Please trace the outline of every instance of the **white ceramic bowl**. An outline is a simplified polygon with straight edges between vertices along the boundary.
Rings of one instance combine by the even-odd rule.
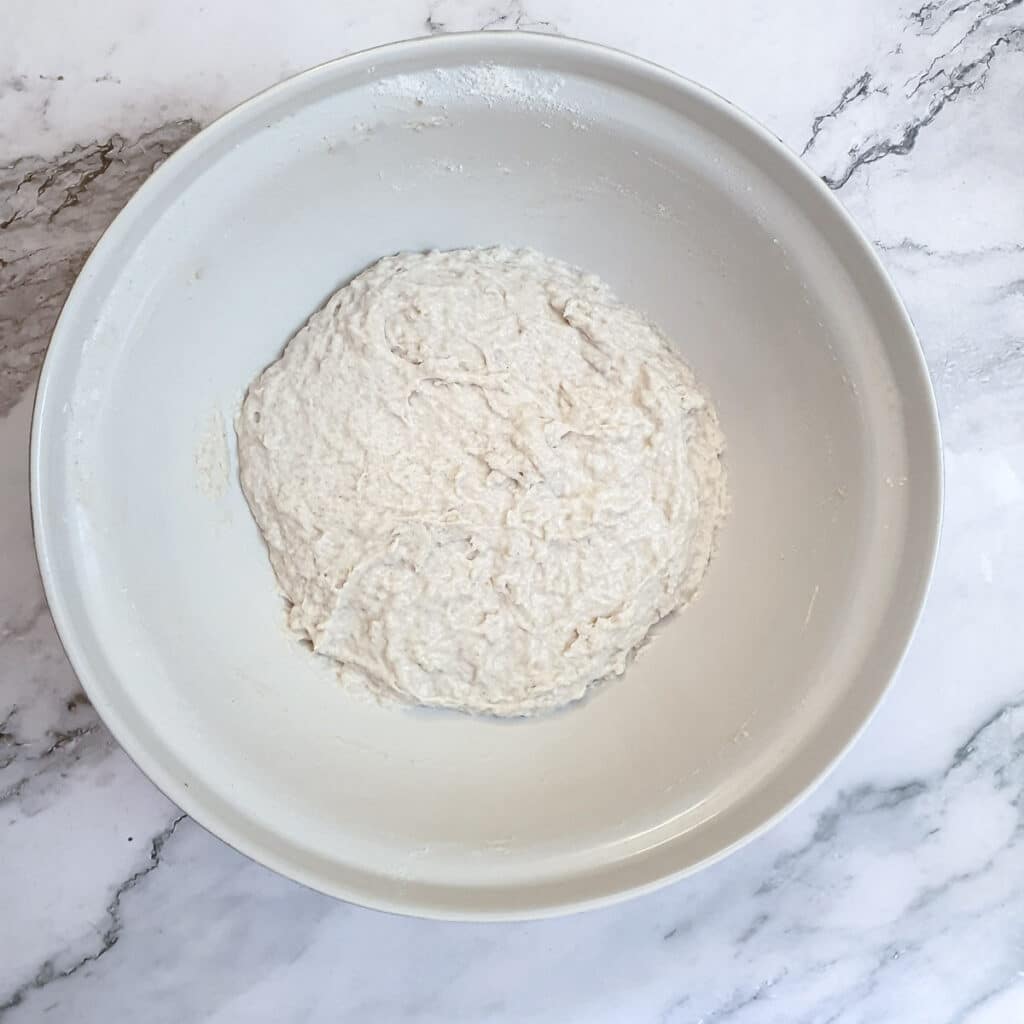
[[[63,310],[40,382],[33,433],[33,508],[41,571],[61,638],[91,700],[129,755],[187,813],[246,854],[313,887],[369,906],[454,918],[531,917],[595,904],[658,885],[714,859],[765,827],[819,778],[864,725],[900,661],[923,599],[936,545],[941,496],[936,410],[911,324],[870,247],[821,183],[766,132],[716,96],[661,69],[607,49],[550,37],[490,33],[398,44],[319,67],[257,96],[205,130],[152,175],[97,246]],[[384,253],[497,244],[533,247],[598,273],[669,332],[716,399],[726,436],[734,508],[700,600],[664,627],[649,653],[619,679],[567,711],[534,720],[502,721],[366,705],[343,692],[329,666],[289,636],[270,565],[237,483],[232,420],[244,388],[333,290]]]

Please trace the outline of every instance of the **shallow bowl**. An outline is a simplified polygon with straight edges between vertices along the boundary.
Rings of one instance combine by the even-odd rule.
[[[194,818],[241,851],[307,885],[369,906],[449,918],[523,918],[590,906],[655,886],[710,862],[765,827],[817,781],[863,727],[899,664],[923,600],[936,546],[940,503],[939,439],[929,379],[910,322],[872,250],[825,187],[774,138],[717,96],[660,68],[597,46],[550,37],[490,33],[403,43],[349,57],[304,73],[250,100],[199,134],[153,174],[96,247],[62,312],[40,381],[33,432],[33,508],[39,559],[55,622],[84,688],[114,735],[156,784]],[[532,247],[597,273],[665,329],[716,400],[727,441],[733,509],[700,599],[666,625],[628,673],[564,712],[508,722],[367,704],[341,689],[330,666],[290,636],[268,558],[238,485],[232,421],[245,387],[330,293],[384,253],[500,244]]]

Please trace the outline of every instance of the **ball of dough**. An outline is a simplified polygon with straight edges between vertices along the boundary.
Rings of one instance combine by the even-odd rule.
[[[602,280],[532,251],[498,249],[402,254],[383,259],[335,294],[250,387],[237,422],[242,489],[263,535],[281,588],[291,604],[288,624],[321,654],[336,661],[345,680],[405,702],[506,716],[536,713],[579,699],[595,681],[620,674],[655,622],[693,598],[708,565],[727,502],[718,416],[688,367],[648,318],[618,301]]]

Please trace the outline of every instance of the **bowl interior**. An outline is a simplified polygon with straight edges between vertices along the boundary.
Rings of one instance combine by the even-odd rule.
[[[273,866],[321,888],[368,904],[452,916],[519,915],[586,903],[650,884],[711,858],[768,820],[821,773],[866,720],[901,655],[920,602],[934,549],[938,485],[931,397],[910,326],[868,249],[829,197],[778,145],[713,96],[622,55],[557,40],[463,37],[360,55],[301,76],[233,112],[172,159],[129,206],[92,258],[60,320],[37,408],[34,488],[41,560],[59,627],[85,686],[122,743],[160,785],[215,832]],[[698,602],[667,624],[627,675],[561,714],[514,722],[374,707],[342,691],[328,666],[289,635],[270,565],[238,485],[232,420],[246,386],[333,290],[384,253],[497,244],[533,247],[596,272],[665,328],[711,392],[723,420],[734,509]]]

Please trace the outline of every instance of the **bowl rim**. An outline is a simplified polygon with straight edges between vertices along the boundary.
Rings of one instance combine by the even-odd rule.
[[[234,105],[178,148],[144,181],[99,238],[67,296],[52,333],[35,391],[30,444],[30,488],[33,538],[44,591],[58,637],[78,679],[105,726],[134,763],[162,793],[202,827],[245,856],[294,881],[338,899],[376,910],[438,920],[505,921],[540,919],[608,906],[669,885],[717,862],[764,834],[816,789],[871,723],[903,662],[918,625],[936,565],[943,514],[944,478],[940,427],[935,397],[922,346],[904,305],[877,252],[835,195],[798,155],[762,124],[714,91],[668,68],[620,49],[567,36],[525,31],[503,32],[474,31],[392,41],[329,60],[291,76]],[[814,190],[837,217],[854,251],[880,287],[905,336],[921,407],[921,420],[931,493],[924,496],[928,520],[917,525],[925,554],[903,604],[910,609],[907,629],[881,673],[867,713],[852,725],[810,777],[742,834],[710,855],[671,871],[649,871],[646,880],[619,888],[612,884],[586,899],[526,898],[514,910],[479,907],[473,910],[414,898],[380,899],[316,874],[219,817],[218,811],[169,770],[136,736],[106,695],[82,645],[80,624],[63,599],[59,571],[45,523],[44,466],[48,456],[48,395],[57,364],[76,342],[69,327],[77,295],[84,290],[136,211],[195,156],[210,147],[242,117],[319,78],[328,79],[340,65],[375,65],[421,51],[464,52],[468,60],[512,60],[537,48],[558,54],[576,54],[657,81],[737,123],[778,158],[797,182]]]

